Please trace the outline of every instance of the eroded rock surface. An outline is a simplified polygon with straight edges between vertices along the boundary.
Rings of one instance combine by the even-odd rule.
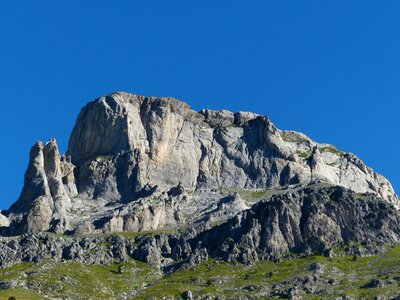
[[[250,207],[256,201],[240,196],[258,193],[290,190],[295,186],[305,186],[314,182],[323,182],[344,187],[358,193],[369,193],[397,206],[399,200],[388,181],[368,167],[353,154],[343,152],[330,145],[316,143],[300,133],[278,130],[268,118],[254,113],[205,110],[198,112],[191,110],[187,104],[171,98],[144,97],[125,93],[114,93],[97,99],[86,105],[80,112],[70,138],[67,153],[60,157],[55,139],[43,145],[39,142],[33,146],[21,196],[4,214],[2,232],[10,235],[48,231],[59,233],[92,233],[128,231],[142,231],[188,227],[202,222],[221,223]],[[267,197],[257,197],[257,201]]]
[[[131,234],[58,236],[46,233],[26,234],[20,237],[0,237],[0,266],[7,266],[20,262],[39,262],[45,259],[51,259],[56,261],[69,260],[85,263],[109,263],[125,261],[130,258],[142,261],[165,271],[169,272],[181,267],[194,265],[205,261],[210,257],[221,260],[251,264],[258,260],[271,260],[276,261],[289,254],[308,255],[313,254],[334,256],[343,252],[358,256],[376,254],[398,243],[400,238],[400,214],[392,204],[371,194],[360,195],[341,187],[329,187],[319,184],[292,190],[282,194],[277,194],[257,203],[219,225],[215,225],[211,222],[196,223],[182,232],[160,232],[152,231],[148,234]]]
[[[70,196],[77,196],[77,191],[74,182],[73,171],[74,167],[71,163],[61,160],[57,145],[55,140],[51,140],[43,146],[41,142],[38,142],[31,148],[29,165],[25,175],[24,186],[20,198],[13,204],[8,212],[11,233],[36,233],[50,230],[58,233],[62,233],[69,229],[68,220],[66,212],[71,206],[71,201]]]
[[[290,252],[309,254],[319,254],[330,255],[331,249],[336,249],[343,245],[357,244],[362,246],[356,249],[356,254],[373,254],[387,244],[394,245],[398,243],[400,238],[400,214],[393,205],[372,195],[359,195],[341,187],[326,187],[314,185],[305,188],[295,189],[284,194],[273,196],[267,200],[256,203],[252,208],[244,211],[220,226],[204,231],[195,238],[197,244],[200,240],[203,245],[207,245],[209,253],[215,257],[246,263],[267,259],[279,259],[282,254]]]

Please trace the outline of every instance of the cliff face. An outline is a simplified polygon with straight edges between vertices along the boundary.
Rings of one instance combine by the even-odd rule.
[[[58,233],[78,233],[151,230],[188,226],[207,220],[222,222],[246,209],[254,203],[253,199],[242,199],[241,195],[255,192],[268,194],[298,186],[304,186],[314,182],[323,182],[344,187],[358,193],[368,193],[397,206],[398,199],[388,181],[368,167],[353,154],[343,152],[330,145],[316,143],[300,133],[278,130],[268,118],[254,113],[204,110],[197,112],[190,110],[187,104],[171,98],[152,98],[123,93],[115,93],[100,98],[86,105],[80,112],[70,138],[67,153],[61,157],[54,139],[44,145],[37,143],[32,148],[23,190],[19,199],[5,214],[8,218],[2,228],[8,235],[29,232],[54,231]]]
[[[390,203],[371,194],[360,195],[341,187],[332,187],[325,184],[314,184],[306,187],[300,187],[278,194],[273,195],[267,199],[256,203],[250,208],[241,206],[239,197],[228,197],[220,205],[229,211],[239,205],[239,213],[228,216],[228,220],[219,225],[209,219],[205,222],[197,222],[190,228],[181,233],[158,232],[154,234],[79,235],[71,236],[50,235],[42,233],[33,235],[27,234],[17,237],[0,237],[0,268],[22,262],[39,262],[44,260],[59,261],[72,260],[77,262],[101,264],[126,261],[130,258],[142,261],[169,272],[181,267],[197,264],[211,257],[222,260],[238,263],[251,264],[258,260],[278,260],[286,256],[289,252],[301,255],[321,254],[327,256],[345,253],[359,256],[377,254],[385,251],[387,247],[398,244],[400,239],[400,214]],[[148,219],[149,225],[153,220],[144,209],[137,216]],[[224,210],[215,207],[211,215]]]
[[[104,186],[105,182],[112,184],[116,189],[115,194],[105,196],[114,198],[129,197],[134,193],[141,190],[145,185],[156,186],[166,191],[180,183],[189,191],[210,190],[220,187],[230,189],[262,189],[275,188],[292,184],[305,184],[315,179],[326,181],[349,188],[357,192],[373,192],[387,199],[396,197],[388,181],[367,167],[354,154],[344,153],[329,145],[321,145],[298,133],[278,130],[267,117],[251,113],[203,110],[198,113],[189,109],[188,105],[171,98],[149,98],[123,93],[117,93],[100,98],[88,104],[80,113],[70,138],[68,152],[73,162],[80,170],[79,175],[85,175],[79,182],[79,192],[91,195],[98,186]],[[84,180],[91,171],[100,176],[99,180],[89,183]],[[125,160],[119,165],[114,163],[115,156],[123,156]],[[115,171],[109,172],[110,167],[105,167],[109,162],[115,167]]]
[[[37,233],[51,229],[58,233],[62,233],[68,229],[68,220],[66,214],[67,209],[71,207],[71,198],[77,195],[73,172],[74,166],[60,157],[55,140],[51,140],[43,146],[41,142],[38,142],[31,148],[29,165],[25,175],[24,186],[20,198],[11,206],[10,210],[12,217],[11,229],[16,233],[30,232]]]
[[[0,289],[39,291],[44,297],[63,298],[97,298],[98,290],[105,298],[137,298],[151,290],[158,298],[170,290],[176,299],[178,290],[184,287],[186,291],[181,295],[186,299],[217,299],[232,295],[238,299],[275,298],[301,299],[298,292],[321,298],[332,298],[337,291],[340,299],[349,299],[342,292],[356,288],[377,288],[378,297],[398,294],[398,269],[391,266],[398,264],[398,247],[382,255],[390,247],[400,243],[400,219],[399,200],[388,181],[368,167],[353,154],[343,152],[328,144],[318,144],[299,132],[278,130],[268,118],[254,113],[204,110],[197,112],[190,110],[188,105],[171,98],[151,98],[122,93],[115,93],[90,102],[81,111],[71,134],[67,154],[60,155],[56,141],[52,139],[43,145],[40,141],[33,145],[21,195],[9,210],[0,213],[0,267],[6,275],[0,282]],[[169,274],[185,267],[190,267],[171,279],[164,280],[160,271]],[[387,284],[389,293],[383,294],[382,286]],[[195,295],[187,289],[188,285],[195,287]],[[271,260],[277,263],[261,262],[254,264],[257,260]],[[363,254],[372,257],[357,260]],[[311,257],[315,254],[333,258]],[[124,280],[130,290],[122,288]],[[133,261],[145,262],[154,268]],[[17,269],[10,266],[21,262]],[[142,274],[146,281],[138,281]],[[363,292],[357,296],[374,294]],[[196,294],[201,289],[207,293]],[[81,267],[75,264],[91,264]],[[103,289],[107,285],[114,289]]]
[[[218,257],[228,260],[249,263],[257,260],[276,259],[281,257],[283,253],[297,253],[330,255],[342,245],[357,245],[355,254],[361,255],[374,253],[386,245],[394,245],[398,243],[400,238],[400,216],[393,205],[371,195],[359,195],[341,187],[327,187],[316,185],[312,185],[305,188],[295,189],[281,195],[276,195],[267,200],[256,203],[251,209],[243,211],[227,222],[219,226],[203,232],[196,237],[193,244],[201,243],[213,257]]]

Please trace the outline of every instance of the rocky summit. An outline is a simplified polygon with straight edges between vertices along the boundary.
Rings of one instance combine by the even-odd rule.
[[[367,257],[383,255],[400,241],[400,223],[399,200],[388,180],[368,167],[354,154],[344,152],[329,144],[319,144],[299,132],[280,130],[265,116],[254,113],[207,110],[193,111],[184,103],[172,98],[147,97],[120,92],[101,97],[87,104],[79,114],[69,140],[67,153],[60,155],[55,138],[32,146],[21,195],[11,207],[0,214],[0,266],[11,269],[14,264],[34,263],[38,264],[70,262],[86,265],[102,265],[123,264],[141,261],[163,274],[175,274],[199,266],[222,263],[250,266],[263,261],[278,263],[296,254],[294,260],[319,254],[328,257]],[[284,297],[294,299],[314,290],[304,290],[305,284],[297,284],[301,290],[282,291],[282,287],[294,284],[297,279],[276,283],[265,291],[251,285],[245,290],[255,297]],[[125,293],[115,291],[111,298],[130,299],[140,296],[141,287]],[[61,296],[53,291],[44,291],[43,286],[30,286],[41,295],[56,298]],[[174,294],[190,300],[197,295],[184,290]],[[321,296],[328,290],[323,283],[317,289]],[[203,297],[223,297],[223,293],[213,292]],[[330,266],[332,272],[343,274],[334,266]],[[80,298],[71,294],[65,298]],[[13,285],[9,281],[6,290]]]

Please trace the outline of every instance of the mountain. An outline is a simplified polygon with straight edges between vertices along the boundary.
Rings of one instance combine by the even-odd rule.
[[[400,240],[399,199],[388,180],[368,167],[354,154],[344,152],[329,144],[320,144],[297,132],[280,130],[265,116],[256,113],[203,110],[195,113],[188,105],[173,98],[146,97],[120,92],[101,97],[87,104],[79,114],[69,140],[67,152],[61,156],[55,139],[33,145],[21,195],[11,207],[0,215],[0,266],[10,267],[19,262],[72,261],[84,264],[108,264],[128,262],[132,259],[146,263],[165,273],[172,273],[214,260],[251,265],[259,261],[280,261],[292,253],[302,256],[319,255],[330,257],[337,255],[339,249],[346,255],[361,256],[383,254],[389,246],[395,246]]]
[[[275,190],[320,181],[345,187],[357,193],[370,193],[398,205],[398,199],[388,181],[365,165],[361,160],[351,153],[345,153],[330,145],[316,143],[300,133],[278,130],[268,118],[254,113],[202,110],[198,113],[189,109],[187,104],[171,98],[150,98],[124,93],[115,93],[100,98],[88,104],[81,110],[71,134],[67,153],[60,157],[56,141],[52,139],[44,145],[39,142],[32,147],[23,190],[19,199],[6,213],[10,226],[10,233],[53,231],[59,233],[74,232],[78,230],[82,233],[154,230],[166,227],[188,226],[202,218],[207,218],[223,199],[234,192]],[[249,207],[243,199],[236,199],[236,204],[229,213],[221,212],[217,219],[225,219]]]

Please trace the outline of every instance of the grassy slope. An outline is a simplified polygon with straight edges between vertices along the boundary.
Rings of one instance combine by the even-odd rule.
[[[284,291],[291,287],[294,281],[286,283],[287,279],[313,277],[309,267],[314,261],[323,264],[324,270],[318,280],[315,291],[322,286],[329,289],[328,293],[315,295],[309,294],[302,294],[304,299],[333,299],[337,296],[344,295],[350,295],[357,299],[363,297],[369,299],[376,295],[383,295],[394,296],[400,294],[399,282],[392,279],[400,275],[400,246],[389,250],[385,255],[359,258],[355,261],[351,256],[335,257],[331,259],[318,256],[302,258],[285,259],[279,263],[261,261],[251,266],[235,265],[210,260],[198,266],[178,271],[169,275],[161,276],[158,271],[143,263],[135,261],[131,261],[121,265],[114,264],[107,266],[85,265],[70,262],[58,263],[47,261],[38,265],[26,264],[19,264],[12,267],[0,270],[0,280],[22,282],[31,289],[20,287],[0,292],[0,299],[7,299],[11,296],[21,299],[44,299],[39,295],[55,297],[65,296],[69,299],[118,299],[121,295],[125,295],[132,299],[146,299],[147,297],[176,296],[187,290],[191,290],[194,295],[221,295],[229,299],[235,296],[255,296],[261,298],[267,293],[274,284],[280,284],[280,290]],[[372,280],[379,279],[392,282],[381,288],[359,288]],[[251,292],[243,288],[251,286]],[[333,283],[328,283],[328,279],[334,279]]]

